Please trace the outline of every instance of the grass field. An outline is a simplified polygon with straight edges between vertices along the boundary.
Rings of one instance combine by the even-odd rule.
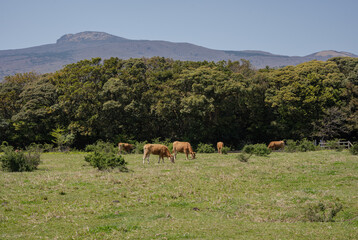
[[[125,173],[117,171],[101,172],[91,167],[84,160],[85,153],[56,154],[42,154],[39,169],[33,172],[19,173],[0,172],[0,239],[358,239],[358,157],[347,152],[325,151],[301,153],[273,153],[267,157],[251,157],[247,163],[237,161],[237,154],[220,155],[216,154],[198,154],[196,160],[186,161],[183,154],[178,155],[176,163],[172,164],[168,160],[163,164],[157,164],[158,156],[151,156],[151,164],[142,165],[142,155],[124,155],[131,172]],[[326,206],[337,203],[344,207],[334,218],[334,222],[311,222],[307,214],[309,206],[316,206],[320,203]]]

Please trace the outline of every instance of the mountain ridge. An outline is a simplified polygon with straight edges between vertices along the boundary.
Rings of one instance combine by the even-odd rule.
[[[255,68],[262,68],[267,66],[274,67],[280,67],[288,65],[296,65],[300,63],[316,59],[324,61],[332,57],[341,56],[358,57],[357,55],[351,53],[328,50],[317,52],[303,57],[295,56],[278,55],[263,51],[255,50],[233,51],[212,49],[185,42],[172,42],[161,40],[133,40],[113,35],[104,32],[87,31],[74,34],[66,34],[62,36],[54,43],[20,49],[0,50],[0,81],[4,76],[33,71],[40,73],[45,73],[57,71],[67,64],[73,63],[81,60],[96,57],[107,59],[111,57],[116,57],[124,59],[159,56],[177,60],[204,61],[214,61],[227,60],[238,61],[242,59],[248,59]]]

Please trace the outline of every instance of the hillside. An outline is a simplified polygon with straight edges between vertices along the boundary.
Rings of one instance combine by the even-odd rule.
[[[204,60],[211,61],[248,59],[256,68],[262,68],[266,66],[275,67],[290,65],[294,65],[315,59],[324,60],[337,56],[345,56],[358,57],[351,53],[332,51],[325,51],[316,53],[302,57],[277,55],[261,51],[231,51],[215,50],[188,43],[176,43],[165,41],[133,40],[119,37],[101,32],[83,32],[75,34],[67,34],[58,39],[56,43],[22,49],[8,50],[4,50],[0,51],[0,79],[7,75],[11,75],[17,73],[35,71],[41,73],[53,72],[61,68],[65,65],[71,63],[84,59],[89,59],[95,57],[100,57],[104,59],[112,57],[117,57],[123,59],[147,57],[160,56],[177,60],[203,61]]]

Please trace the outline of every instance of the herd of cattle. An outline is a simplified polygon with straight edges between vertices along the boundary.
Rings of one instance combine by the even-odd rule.
[[[164,156],[170,159],[173,164],[176,160],[176,156],[178,152],[185,153],[186,155],[186,161],[190,153],[192,159],[195,159],[196,154],[193,150],[189,142],[183,142],[175,141],[173,144],[173,156],[170,152],[167,146],[160,144],[145,144],[143,148],[144,152],[143,157],[143,164],[145,164],[145,158],[149,164],[149,158],[151,154],[155,155],[159,155],[159,159],[158,163],[160,163],[160,159],[164,164]],[[134,149],[134,145],[127,143],[118,143],[119,153],[122,153],[122,151],[129,153]],[[279,150],[284,148],[284,141],[273,141],[269,143],[268,148],[274,150]],[[219,154],[222,154],[222,150],[224,146],[224,142],[217,142],[217,150]]]

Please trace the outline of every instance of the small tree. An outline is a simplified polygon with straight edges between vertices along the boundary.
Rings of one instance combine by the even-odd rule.
[[[70,133],[63,133],[66,131],[62,128],[58,127],[51,132],[51,136],[55,139],[51,141],[56,144],[57,144],[59,151],[63,151],[70,146],[73,142],[75,137],[74,134]]]

